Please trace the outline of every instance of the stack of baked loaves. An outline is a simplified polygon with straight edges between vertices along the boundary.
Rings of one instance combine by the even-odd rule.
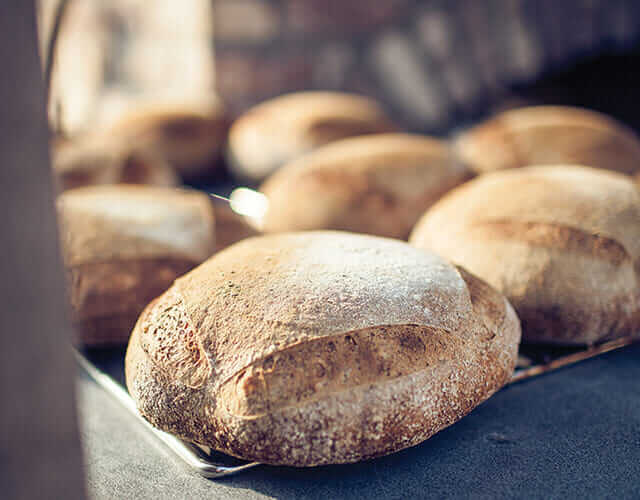
[[[126,383],[143,416],[160,429],[238,457],[267,463],[306,466],[357,461],[414,446],[462,417],[508,382],[514,369],[520,341],[586,345],[640,332],[640,193],[630,175],[640,170],[640,143],[633,133],[605,116],[582,110],[554,107],[528,108],[506,112],[448,141],[398,132],[374,101],[342,94],[308,92],[279,98],[255,107],[231,125],[226,151],[234,173],[258,183],[269,204],[264,217],[250,222],[268,235],[247,238],[214,255],[213,212],[204,194],[164,191],[148,198],[127,187],[127,201],[110,199],[105,187],[71,191],[60,199],[73,301],[80,323],[97,338],[120,314],[128,325],[147,302],[132,331],[126,358]],[[109,299],[121,309],[109,309]]]

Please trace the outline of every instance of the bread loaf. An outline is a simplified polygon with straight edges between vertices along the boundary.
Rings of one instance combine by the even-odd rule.
[[[405,239],[418,219],[430,205],[446,192],[468,178],[470,172],[454,162],[446,143],[428,137],[406,134],[377,134],[341,140],[322,147],[289,163],[270,177],[260,189],[269,198],[269,209],[264,217],[262,229],[266,232],[275,232],[320,229],[337,229]]]
[[[125,361],[127,386],[142,415],[157,427],[181,437],[248,460],[297,466],[352,462],[389,453],[417,444],[461,418],[507,382],[514,367],[520,334],[518,319],[506,299],[479,279],[437,257],[395,240],[338,232],[310,232],[263,236],[245,240],[219,253],[182,278],[144,310],[131,336]]]
[[[218,167],[228,128],[228,122],[221,105],[206,105],[198,106],[185,103],[177,104],[157,102],[136,106],[114,119],[108,128],[110,133],[140,150],[151,151],[162,157],[184,178],[188,179],[207,174]]]
[[[175,278],[183,274],[210,256],[214,250],[214,223],[212,207],[207,196],[192,192],[144,186],[119,185],[82,188],[65,192],[58,199],[62,246],[68,277],[73,317],[82,345],[97,345],[125,343],[139,314],[148,303],[167,289]]]
[[[532,167],[486,174],[452,191],[432,207],[419,222],[411,235],[410,242],[415,246],[436,252],[455,263],[462,265],[504,293],[514,306],[522,322],[524,340],[565,344],[590,344],[619,336],[640,333],[640,193],[627,176],[607,171],[576,166]]]
[[[578,164],[631,174],[640,170],[640,139],[629,129],[606,115],[584,109],[558,106],[535,106],[509,110],[461,134],[454,142],[454,148],[461,161],[479,173],[502,169],[533,165]]]
[[[320,146],[339,139],[354,136],[395,131],[395,127],[378,104],[373,100],[360,96],[335,92],[302,92],[282,96],[265,102],[252,108],[234,122],[230,128],[227,159],[232,171],[239,177],[248,182],[256,182],[261,180],[281,165]]]
[[[85,186],[107,184],[144,184],[162,186],[174,186],[178,184],[178,178],[173,169],[162,157],[149,150],[137,150],[106,134],[93,134],[73,139],[57,140],[52,144],[52,160],[54,175],[61,191]]]

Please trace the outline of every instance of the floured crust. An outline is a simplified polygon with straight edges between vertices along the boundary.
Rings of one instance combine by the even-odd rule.
[[[630,174],[640,169],[640,140],[633,131],[605,115],[584,109],[558,106],[535,106],[506,111],[458,136],[454,143],[454,149],[461,161],[479,173],[502,169],[535,165],[578,164],[617,171],[623,173]]]
[[[132,334],[126,358],[127,385],[142,414],[154,425],[187,439],[245,459],[298,466],[351,462],[392,452],[417,444],[465,415],[507,381],[515,365],[520,334],[519,323],[510,305],[502,296],[463,269],[458,270],[438,258],[391,240],[342,233],[314,232],[254,238],[236,244],[182,278],[142,314]]]
[[[175,279],[193,268],[214,252],[214,223],[212,207],[207,196],[186,191],[122,185],[85,188],[68,191],[59,197],[58,204],[63,254],[65,259],[74,323],[78,326],[79,342],[88,345],[115,344],[126,342],[139,314],[149,302],[167,289]]]
[[[200,192],[147,186],[116,185],[88,187],[65,192],[58,199],[58,210],[60,218],[64,257],[68,267],[88,262],[105,261],[113,259],[168,257],[174,257],[200,262],[212,254],[214,241],[214,216],[209,197]]]
[[[427,208],[446,192],[469,178],[470,172],[454,162],[446,143],[429,137],[406,134],[375,134],[370,136],[345,139],[322,147],[285,166],[274,174],[262,185],[261,190],[269,199],[269,209],[263,221],[263,231],[272,232],[329,229],[359,232],[394,238],[406,239],[411,229]]]
[[[396,129],[379,105],[374,100],[361,96],[336,92],[300,92],[275,98],[253,107],[235,121],[229,131],[228,157],[229,163],[235,174],[250,181],[260,181],[281,165],[301,155],[327,143],[347,137],[376,133],[394,132]]]
[[[628,177],[607,171],[574,166],[532,167],[486,175],[454,190],[431,208],[416,226],[409,240],[413,245],[433,251],[466,267],[504,293],[517,310],[523,326],[523,338],[529,341],[569,344],[587,344],[634,333],[640,328],[640,194]]]

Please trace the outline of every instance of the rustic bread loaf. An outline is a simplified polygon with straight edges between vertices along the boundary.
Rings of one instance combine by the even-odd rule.
[[[178,436],[251,461],[299,466],[352,462],[389,453],[417,444],[461,418],[508,381],[515,364],[520,333],[518,319],[506,299],[482,281],[435,256],[395,240],[338,232],[308,232],[262,236],[245,240],[221,252],[185,276],[145,309],[132,333],[125,361],[127,385],[142,415],[154,425]]]
[[[429,137],[407,134],[377,134],[341,140],[322,147],[293,161],[276,172],[262,185],[261,190],[269,200],[269,208],[263,220],[262,229],[266,232],[274,232],[319,229],[337,229],[406,239],[411,229],[427,208],[446,192],[470,177],[468,170],[454,162],[446,143]]]
[[[629,129],[606,115],[584,109],[558,106],[535,106],[506,111],[458,136],[454,143],[454,149],[461,161],[479,173],[502,169],[534,165],[578,164],[617,171],[629,174],[640,170],[640,139]]]
[[[504,171],[484,175],[452,191],[432,207],[418,223],[410,238],[412,245],[435,252],[468,269],[504,293],[514,306],[522,322],[524,340],[568,344],[589,344],[623,335],[640,333],[640,193],[627,176],[602,170],[575,166],[546,166]]]
[[[157,102],[140,105],[114,119],[108,128],[109,133],[140,150],[147,150],[163,157],[184,178],[191,178],[206,174],[217,168],[220,159],[228,128],[228,121],[222,107],[217,104],[197,106],[185,103],[177,104]]]
[[[125,343],[139,314],[148,303],[167,289],[175,278],[183,274],[210,256],[214,250],[214,217],[208,196],[187,191],[141,186],[118,185],[81,188],[65,192],[58,199],[62,246],[68,277],[73,318],[77,328],[80,342],[87,345]]]
[[[92,134],[87,136],[71,139],[57,139],[52,145],[52,160],[54,175],[60,190],[66,190],[85,186],[105,184],[144,184],[162,186],[175,186],[180,182],[172,167],[160,156],[149,150],[137,150],[106,134]]]
[[[282,96],[262,103],[252,108],[234,122],[229,130],[228,159],[229,166],[238,177],[250,182],[260,181],[281,165],[301,155],[327,143],[340,139],[353,136],[394,131],[395,127],[378,104],[371,99],[356,95],[334,92],[302,92]]]

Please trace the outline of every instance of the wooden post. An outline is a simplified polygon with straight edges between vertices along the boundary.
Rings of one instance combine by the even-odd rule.
[[[75,499],[84,497],[80,443],[78,439],[74,395],[75,367],[69,345],[70,328],[58,242],[53,190],[48,154],[48,134],[45,112],[44,87],[37,43],[34,1],[7,0],[0,3],[0,64],[3,74],[0,78],[0,236],[1,240],[0,275],[0,436],[0,497],[12,499],[53,498]]]

